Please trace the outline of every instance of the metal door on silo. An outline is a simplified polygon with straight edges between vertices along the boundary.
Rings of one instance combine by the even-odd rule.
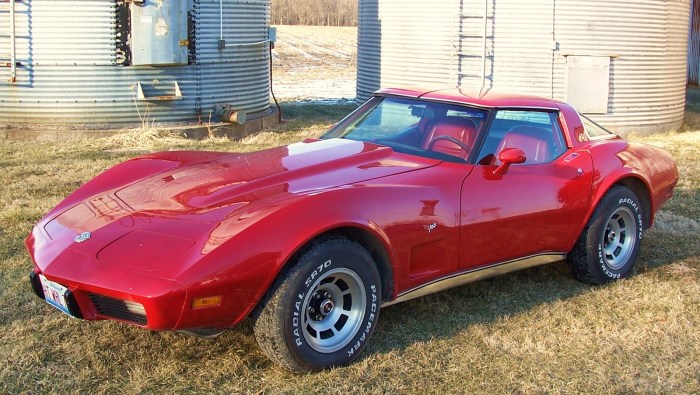
[[[183,65],[188,63],[187,4],[187,0],[134,0],[131,4],[131,39],[132,65]]]

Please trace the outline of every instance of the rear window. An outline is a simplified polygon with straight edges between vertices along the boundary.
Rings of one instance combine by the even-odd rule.
[[[495,117],[496,120],[504,120],[525,122],[530,124],[537,125],[542,125],[549,126],[551,123],[549,113],[545,112],[537,112],[514,110],[499,110]]]
[[[458,110],[447,109],[446,116],[469,118],[473,119],[477,119],[484,120],[487,113],[482,110],[470,109],[465,108],[461,108]]]
[[[583,124],[586,133],[590,139],[613,136],[614,134],[610,132],[604,128],[583,115],[579,114]]]

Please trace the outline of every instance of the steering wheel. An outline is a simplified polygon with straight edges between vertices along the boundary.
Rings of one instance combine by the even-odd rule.
[[[448,141],[458,146],[467,153],[470,153],[470,148],[463,142],[453,137],[445,135],[441,135],[432,138],[427,145],[427,150],[431,150],[436,142],[444,140],[444,141]]]

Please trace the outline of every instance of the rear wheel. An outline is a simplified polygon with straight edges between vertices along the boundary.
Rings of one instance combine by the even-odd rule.
[[[331,367],[349,364],[355,359],[366,345],[375,328],[379,313],[381,295],[379,287],[380,279],[376,266],[370,255],[362,246],[349,240],[340,238],[330,238],[315,242],[299,255],[295,262],[280,275],[263,302],[261,310],[255,324],[256,339],[265,353],[275,362],[297,372],[316,371]]]
[[[602,284],[626,277],[632,273],[639,251],[642,239],[644,226],[642,207],[636,195],[626,187],[616,186],[609,191],[600,201],[586,227],[568,257],[568,262],[574,276],[580,281],[595,284]]]

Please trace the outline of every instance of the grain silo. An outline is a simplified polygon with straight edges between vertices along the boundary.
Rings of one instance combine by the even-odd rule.
[[[408,84],[460,85],[475,89],[510,91],[550,97],[571,103],[595,120],[615,131],[659,132],[678,129],[684,117],[688,28],[690,0],[642,0],[633,2],[625,0],[458,0],[409,1],[393,0],[359,0],[357,98],[363,100],[380,87]]]
[[[207,122],[235,114],[234,119],[263,119],[272,115],[269,96],[270,80],[269,0],[5,0],[0,5],[0,67],[0,110],[0,123],[84,124],[114,126],[135,123]]]

